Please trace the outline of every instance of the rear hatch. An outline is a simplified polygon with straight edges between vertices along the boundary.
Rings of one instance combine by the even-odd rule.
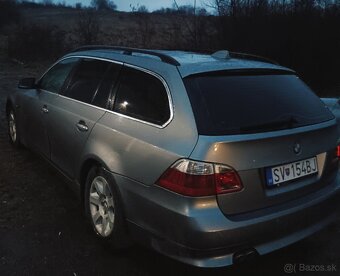
[[[338,136],[336,122],[332,114],[312,91],[295,75],[290,72],[279,70],[254,70],[250,71],[227,71],[193,75],[183,79],[192,105],[199,134],[198,142],[190,158],[196,160],[228,165],[238,173],[243,185],[242,191],[217,195],[218,203],[222,211],[227,215],[244,213],[280,204],[306,195],[331,184],[337,176],[337,164],[336,149]]]

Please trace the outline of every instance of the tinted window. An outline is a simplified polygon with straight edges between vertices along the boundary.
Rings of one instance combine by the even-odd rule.
[[[100,83],[110,64],[111,63],[103,61],[88,59],[83,59],[77,67],[64,93],[68,97],[75,99],[79,101],[87,103],[91,103],[94,96],[98,88]]]
[[[100,84],[100,88],[96,91],[92,104],[103,108],[107,108],[108,100],[109,97],[116,82],[119,72],[121,68],[121,65],[119,65],[112,63],[106,73]]]
[[[200,134],[211,135],[220,135],[263,132],[303,126],[318,123],[332,119],[333,115],[328,111],[317,96],[295,75],[278,75],[274,74],[260,75],[200,75],[188,77],[184,80],[187,89],[194,113],[198,130]]]
[[[43,77],[40,81],[39,84],[39,88],[51,92],[55,93],[59,93],[64,83],[75,64],[77,63],[79,59],[77,58],[70,58],[62,61],[57,64],[50,69]]]
[[[114,107],[114,111],[139,119],[156,124],[164,124],[169,119],[170,115],[169,102],[166,90],[162,82],[157,78],[147,73],[137,70],[129,68],[124,68],[122,71],[122,76],[116,96]]]

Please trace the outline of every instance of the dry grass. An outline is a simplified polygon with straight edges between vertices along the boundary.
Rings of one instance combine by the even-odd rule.
[[[190,36],[187,25],[192,25],[191,19],[176,15],[144,14],[121,12],[98,11],[96,15],[99,23],[100,31],[100,36],[97,42],[101,44],[121,45],[137,47],[154,48],[177,48],[181,45],[181,48],[190,48]],[[45,25],[54,26],[64,31],[68,34],[68,38],[75,44],[77,43],[77,34],[75,30],[80,11],[75,9],[55,8],[26,8],[22,9],[23,21],[27,24]],[[213,26],[210,27],[213,34]]]

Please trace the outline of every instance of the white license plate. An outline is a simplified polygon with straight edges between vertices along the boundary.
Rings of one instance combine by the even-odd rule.
[[[270,168],[266,168],[266,174],[267,184],[269,187],[273,186],[299,178],[309,175],[314,174],[318,172],[317,161],[316,157],[311,158],[295,162],[274,167]]]

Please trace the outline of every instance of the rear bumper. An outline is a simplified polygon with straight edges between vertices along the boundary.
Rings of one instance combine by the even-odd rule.
[[[174,259],[194,266],[207,268],[222,267],[234,264],[236,254],[248,254],[247,252],[253,251],[254,254],[263,255],[287,246],[305,238],[321,230],[334,221],[336,216],[334,214],[312,225],[299,231],[293,232],[275,240],[271,240],[261,244],[253,243],[255,244],[249,243],[248,245],[220,248],[208,250],[199,250],[187,247],[183,245],[154,236],[148,236],[149,242],[148,246],[150,246],[155,250]],[[141,239],[145,239],[145,233],[147,236],[151,234],[144,231],[145,230],[135,225],[130,225],[131,229],[135,238],[139,241],[145,244],[145,240],[141,241]]]
[[[180,196],[155,186],[150,187],[144,186],[129,179],[114,175],[122,195],[127,218],[132,236],[144,244],[149,246],[161,253],[188,264],[201,267],[219,267],[233,264],[235,254],[245,251],[254,250],[261,255],[265,254],[286,246],[304,238],[320,230],[335,220],[339,209],[338,204],[340,197],[340,184],[338,179],[325,188],[307,196],[276,207],[274,212],[269,213],[266,209],[261,216],[261,210],[257,211],[257,216],[244,214],[239,216],[227,217],[221,212],[214,197],[198,198],[196,199]]]

